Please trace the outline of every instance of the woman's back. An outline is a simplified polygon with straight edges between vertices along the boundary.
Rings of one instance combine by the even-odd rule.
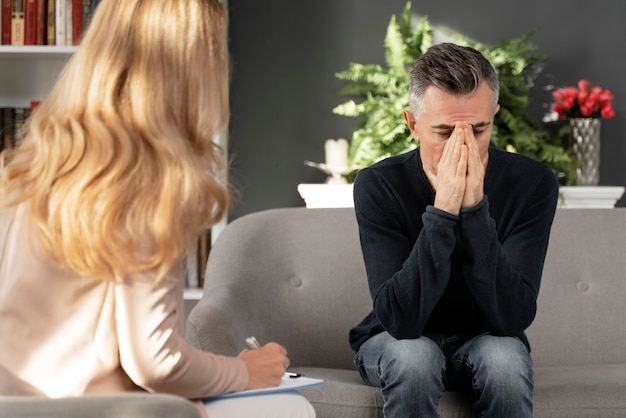
[[[128,390],[134,386],[122,370],[119,363],[117,334],[115,328],[115,303],[113,282],[79,277],[68,269],[62,268],[50,261],[29,231],[26,204],[0,211],[0,315],[0,335],[4,335],[0,342],[0,365],[20,379],[35,387],[40,393],[50,397],[73,396],[94,392]]]
[[[184,341],[182,281],[167,278],[156,283],[149,277],[136,276],[129,280],[107,281],[80,276],[52,262],[37,242],[28,218],[28,205],[23,203],[18,206],[0,210],[0,336],[0,367],[36,390],[29,394],[43,394],[50,397],[73,396],[89,393],[135,390],[153,390],[174,393],[191,398],[244,389],[247,379],[244,365],[236,359],[202,353]]]

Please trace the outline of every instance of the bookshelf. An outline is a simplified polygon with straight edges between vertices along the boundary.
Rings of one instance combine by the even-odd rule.
[[[77,46],[16,46],[0,45],[0,107],[29,107],[31,100],[43,100],[52,88],[65,63],[76,50]],[[202,297],[202,287],[186,288],[184,292],[184,299],[192,305]],[[206,261],[201,258],[202,264]]]
[[[52,87],[64,65],[76,49],[75,46],[62,47],[52,46],[10,46],[2,45],[0,49],[0,95],[0,107],[6,106],[19,107],[28,107],[31,101],[44,99]]]
[[[64,56],[68,57],[76,51],[77,46],[22,46],[0,45],[0,58],[18,58],[23,57],[40,58],[59,57]]]

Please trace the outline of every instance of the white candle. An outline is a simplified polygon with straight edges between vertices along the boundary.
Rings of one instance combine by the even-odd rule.
[[[342,137],[338,139],[327,139],[325,142],[325,164],[331,171],[339,173],[346,173],[348,166],[348,141]]]

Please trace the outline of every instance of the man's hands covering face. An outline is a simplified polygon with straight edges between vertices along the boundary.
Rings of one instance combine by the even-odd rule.
[[[485,166],[481,160],[479,149],[475,139],[472,126],[463,122],[457,122],[455,128],[447,142],[437,167],[436,182],[436,192],[434,206],[440,209],[456,215],[460,213],[460,208],[469,208],[479,203],[483,197]]]

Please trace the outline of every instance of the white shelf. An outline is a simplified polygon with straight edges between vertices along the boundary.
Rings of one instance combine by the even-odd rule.
[[[614,208],[617,202],[624,194],[625,186],[562,186],[560,189],[560,196],[559,207],[564,208]],[[305,202],[307,208],[353,207],[352,184],[298,184],[298,191]]]
[[[353,188],[353,184],[307,184],[303,183],[298,185],[297,190],[305,202],[307,208],[325,208],[348,207],[354,207],[352,192]]]
[[[187,300],[200,300],[202,296],[203,292],[203,288],[185,288],[184,291],[184,299]]]
[[[9,59],[16,58],[42,58],[49,57],[68,56],[72,54],[77,50],[77,46],[18,46],[2,45],[0,48],[0,59],[9,58]]]
[[[624,194],[625,187],[621,186],[562,186],[560,189],[560,207],[565,208],[599,208],[610,209],[615,207],[616,203]]]

